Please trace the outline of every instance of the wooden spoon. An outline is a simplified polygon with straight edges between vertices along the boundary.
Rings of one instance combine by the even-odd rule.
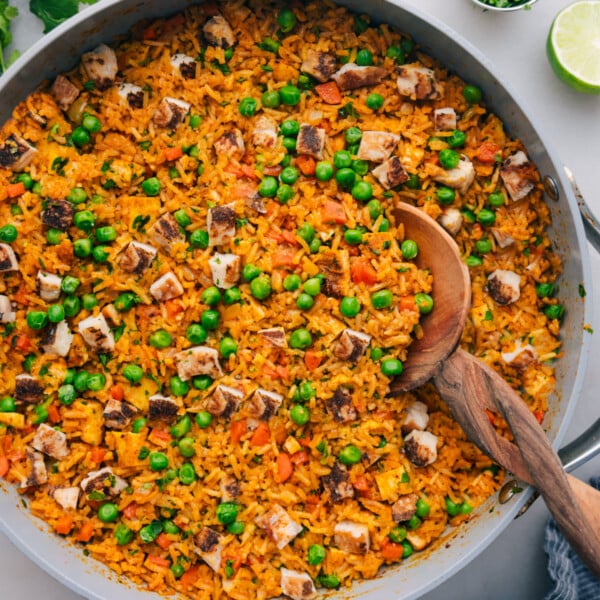
[[[422,319],[424,335],[410,346],[403,374],[390,385],[391,396],[414,388],[431,379],[468,437],[502,467],[538,489],[559,527],[573,548],[594,574],[600,578],[600,492],[564,472],[561,464],[542,428],[521,398],[501,376],[481,361],[458,347],[471,302],[471,284],[468,270],[462,262],[456,242],[444,229],[422,211],[403,202],[394,210],[397,221],[404,223],[407,239],[415,240],[419,249],[417,266],[432,270],[434,311]],[[499,412],[511,428],[516,444],[511,443],[496,433],[486,413],[486,409]]]

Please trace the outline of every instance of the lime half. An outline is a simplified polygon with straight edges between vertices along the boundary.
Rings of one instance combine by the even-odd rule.
[[[547,52],[550,63],[559,78],[571,87],[579,91],[592,94],[600,94],[600,0],[583,0],[568,6],[558,13],[554,20],[547,39]]]

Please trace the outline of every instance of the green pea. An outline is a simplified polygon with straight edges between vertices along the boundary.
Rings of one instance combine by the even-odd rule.
[[[280,89],[280,97],[282,104],[289,106],[295,106],[300,103],[301,96],[301,92],[296,86],[292,85],[286,85]]]
[[[33,179],[29,173],[23,172],[18,175],[16,179],[17,179],[17,182],[22,182],[26,190],[31,190],[34,184],[34,180]]]
[[[196,423],[200,428],[205,429],[211,425],[212,419],[212,415],[206,411],[201,411],[196,414],[195,419]]]
[[[189,485],[193,484],[196,480],[197,476],[194,468],[191,463],[184,463],[180,468],[178,472],[178,476],[181,483],[185,485]]]
[[[299,227],[296,233],[302,239],[308,244],[314,239],[316,233],[314,227],[307,223],[305,223]]]
[[[417,190],[421,189],[421,184],[419,176],[416,174],[411,174],[408,179],[405,183],[406,187],[413,190]]]
[[[468,267],[475,267],[480,266],[483,264],[483,260],[479,257],[474,255],[471,255],[466,258],[465,263],[466,263]]]
[[[285,154],[283,158],[280,162],[279,165],[283,168],[290,166],[291,162],[291,157],[289,154]]]
[[[477,215],[477,220],[481,225],[486,226],[490,226],[494,224],[496,219],[496,214],[491,210],[484,208],[479,211]]]
[[[501,192],[492,192],[488,197],[488,201],[491,207],[497,208],[505,204],[505,195]]]
[[[383,350],[380,348],[376,347],[371,349],[370,354],[370,358],[375,361],[379,361],[383,356]]]
[[[33,367],[36,358],[35,354],[30,354],[25,357],[25,358],[22,364],[23,368],[24,371],[29,372],[30,372]]]
[[[47,421],[49,415],[46,407],[42,405],[39,405],[34,407],[33,411],[36,416],[33,420],[33,424],[39,424]]]
[[[161,183],[157,177],[152,177],[143,181],[141,185],[143,193],[149,196],[159,196],[161,188]]]
[[[464,145],[466,141],[466,135],[464,132],[455,129],[449,137],[445,138],[448,144],[451,148],[455,148],[460,147]]]
[[[132,429],[133,433],[139,433],[146,427],[147,423],[147,419],[143,418],[144,417],[139,417],[134,420],[132,424]]]
[[[245,281],[251,281],[257,277],[261,274],[261,269],[257,266],[253,264],[248,263],[244,267],[242,271],[242,276]]]
[[[84,210],[74,213],[73,221],[76,227],[84,231],[91,231],[95,224],[95,219],[94,214],[88,210]]]
[[[208,332],[201,324],[195,323],[189,326],[186,332],[186,337],[192,344],[197,345],[202,344],[208,338]]]
[[[18,232],[16,227],[11,224],[0,227],[0,242],[8,243],[12,243],[16,240],[18,236]]]
[[[389,377],[395,377],[400,375],[403,371],[403,366],[401,361],[397,359],[393,358],[385,358],[381,363],[381,372],[385,375]]]
[[[240,102],[238,109],[240,114],[246,117],[250,117],[254,115],[258,107],[257,101],[253,98],[249,97],[244,97]]]
[[[438,188],[436,192],[436,196],[438,200],[441,204],[448,205],[452,204],[454,202],[456,194],[454,189],[447,187],[443,186]]]
[[[389,231],[391,225],[390,222],[387,218],[385,218],[381,220],[380,225],[378,231],[381,232],[385,232]]]
[[[540,298],[544,298],[551,297],[554,293],[554,284],[550,282],[546,282],[544,283],[540,283],[536,285],[536,295]]]
[[[30,328],[34,330],[38,330],[43,329],[47,325],[48,321],[48,317],[46,313],[42,311],[28,311],[26,318],[27,324]]]
[[[373,64],[373,58],[372,53],[366,49],[362,49],[357,52],[356,59],[356,64],[360,66],[369,66]]]
[[[298,179],[299,175],[299,171],[294,167],[290,166],[283,169],[280,174],[280,180],[284,183],[289,185],[293,185]]]
[[[453,169],[457,167],[460,161],[460,155],[455,150],[449,149],[444,149],[439,152],[438,156],[440,164],[445,169],[449,170]]]
[[[554,305],[549,305],[544,308],[543,312],[548,318],[553,320],[556,319],[560,320],[564,315],[565,309],[563,305],[559,304],[552,304]]]
[[[115,299],[114,304],[115,307],[118,312],[125,312],[131,309],[135,305],[137,301],[137,297],[134,293],[130,292],[123,292]]]
[[[73,249],[74,255],[80,258],[84,258],[90,255],[92,251],[92,243],[90,239],[86,238],[81,238],[73,241]]]
[[[87,389],[90,391],[100,391],[105,388],[106,382],[106,378],[104,374],[100,373],[93,373],[95,374],[90,374],[87,380]]]
[[[194,439],[189,437],[185,437],[180,439],[178,443],[178,448],[181,455],[186,458],[190,458],[195,455]]]
[[[341,463],[348,466],[356,464],[361,460],[362,454],[359,448],[352,444],[347,445],[341,450],[338,458]]]
[[[203,291],[201,297],[201,301],[205,304],[212,306],[216,305],[220,302],[222,297],[221,293],[217,287],[211,286]]]
[[[201,324],[206,330],[211,331],[216,330],[220,323],[220,313],[213,309],[204,311],[201,315]]]
[[[114,535],[118,545],[122,546],[127,544],[131,542],[134,536],[134,532],[124,524],[120,522],[116,527],[114,531]]]
[[[235,521],[239,512],[239,508],[238,505],[232,502],[223,502],[217,506],[216,511],[216,515],[219,522],[224,525],[229,525]]]
[[[361,202],[368,202],[372,198],[373,194],[373,189],[370,183],[363,181],[359,181],[352,187],[351,191],[352,197]]]
[[[271,283],[269,276],[265,274],[261,274],[250,282],[250,290],[253,297],[259,300],[263,300],[267,299],[270,295],[272,290]]]
[[[281,45],[281,43],[274,39],[269,37],[265,37],[259,45],[259,47],[263,50],[277,54],[278,51]]]
[[[461,504],[460,509],[460,513],[463,514],[469,514],[473,509],[472,505],[465,501]]]
[[[280,95],[278,91],[265,91],[261,97],[261,102],[262,106],[266,108],[270,108],[274,109],[279,107],[281,103]]]
[[[177,421],[170,429],[170,433],[174,438],[178,439],[184,437],[190,431],[191,427],[191,421],[190,417],[186,414]]]
[[[58,245],[62,243],[63,236],[63,232],[57,229],[53,228],[49,228],[46,233],[46,237],[48,244],[53,245]]]
[[[341,581],[336,575],[332,574],[322,574],[317,577],[318,583],[323,587],[329,589],[333,589],[337,588],[341,585]]]
[[[11,412],[16,412],[16,403],[14,398],[10,397],[5,397],[0,400],[0,412],[4,413]]]
[[[345,140],[347,144],[352,145],[356,144],[360,142],[362,138],[362,132],[359,128],[355,127],[351,127],[345,131]],[[343,166],[349,166],[348,164]]]
[[[393,299],[393,295],[391,291],[384,289],[378,291],[371,294],[371,302],[374,308],[378,309],[382,309],[387,308],[392,304]]]
[[[280,28],[283,33],[287,33],[293,30],[296,25],[297,21],[296,15],[294,13],[291,9],[285,8],[280,11],[277,18],[277,22]]]
[[[418,246],[416,242],[412,240],[408,239],[402,242],[401,246],[401,250],[403,255],[405,259],[410,260],[414,259],[418,254]]]
[[[227,525],[227,530],[230,534],[235,535],[241,535],[245,530],[245,524],[242,522],[238,521],[234,521],[234,522]]]
[[[174,376],[170,378],[169,386],[172,394],[178,397],[184,396],[188,393],[190,388],[190,384],[185,381],[181,380],[178,376]]]
[[[314,277],[309,279],[304,283],[303,288],[304,292],[309,295],[314,297],[318,295],[321,291],[321,279],[317,277]]]
[[[405,559],[409,557],[413,554],[413,548],[411,544],[406,540],[402,542],[403,549],[402,558],[403,559]]]
[[[386,58],[387,57],[393,60],[397,63],[400,64],[404,63],[405,59],[405,54],[401,47],[397,45],[393,45],[387,48],[386,54]]]
[[[492,245],[491,241],[487,238],[482,238],[475,243],[475,250],[480,254],[484,254],[489,253],[492,249]]]
[[[99,507],[98,512],[98,517],[101,522],[106,523],[110,523],[115,521],[118,517],[118,508],[116,504],[112,503],[105,503]]]
[[[367,107],[372,110],[376,111],[382,108],[384,103],[384,98],[381,94],[375,93],[371,93],[367,96],[366,103]]]
[[[73,381],[73,387],[79,392],[83,392],[87,391],[87,383],[90,376],[87,371],[79,371],[75,374],[75,378]]]
[[[430,512],[430,505],[426,501],[419,497],[416,504],[416,515],[421,518],[425,518],[429,516]]]
[[[296,274],[291,274],[286,276],[283,282],[283,286],[286,291],[295,291],[300,287],[301,283],[301,277]]]
[[[322,181],[328,181],[332,179],[334,175],[334,170],[333,166],[330,162],[326,161],[320,161],[316,164],[315,171],[315,176],[317,180]]]
[[[388,534],[388,538],[395,543],[401,543],[405,540],[407,533],[407,529],[402,526],[397,526],[392,529]]]
[[[176,579],[178,579],[182,577],[185,572],[185,567],[180,563],[175,563],[170,566],[170,570],[175,578]]]
[[[205,230],[195,230],[190,236],[190,244],[195,248],[199,248],[204,249],[208,248],[209,242],[209,233]]]
[[[462,505],[453,502],[450,498],[451,497],[446,496],[445,498],[445,502],[446,512],[447,512],[449,516],[453,517],[459,514],[460,512],[460,506]]]
[[[72,131],[71,135],[71,139],[74,144],[78,147],[82,147],[86,145],[90,142],[90,136],[87,130],[82,127],[77,127]]]
[[[340,302],[340,311],[343,316],[351,318],[357,316],[361,309],[361,302],[355,297],[344,297]]]
[[[301,328],[292,332],[290,338],[290,347],[294,349],[305,349],[309,347],[312,343],[312,337],[309,331],[305,329]]]
[[[202,121],[202,117],[198,114],[194,114],[189,116],[189,124],[190,128],[195,129],[197,129],[200,125]]]
[[[482,94],[481,89],[473,85],[466,85],[463,89],[462,94],[466,101],[470,104],[475,104],[479,103],[482,99]]]
[[[298,296],[296,303],[297,307],[301,310],[309,310],[314,304],[314,300],[312,296],[305,293],[303,293]]]
[[[273,197],[276,195],[278,187],[278,182],[276,178],[271,176],[266,176],[261,182],[258,189],[259,194],[263,197]]]
[[[67,296],[63,301],[63,306],[66,317],[71,318],[75,316],[79,313],[81,306],[80,299],[76,296]]]
[[[233,355],[237,353],[238,346],[234,339],[226,336],[222,338],[219,344],[219,349],[222,356],[226,359]]]
[[[212,378],[207,375],[199,375],[192,378],[192,384],[195,389],[202,390],[206,390],[211,386],[212,382]]]
[[[316,394],[313,384],[309,381],[303,381],[297,388],[294,394],[294,400],[303,402],[307,402],[313,398]]]
[[[313,544],[308,548],[308,553],[307,560],[309,564],[314,566],[320,564],[324,561],[326,554],[325,548],[321,545],[317,544]]]
[[[294,189],[289,185],[283,184],[278,187],[277,191],[276,196],[278,200],[281,204],[286,204],[294,197],[295,193]]]
[[[225,305],[231,305],[241,301],[241,291],[239,287],[233,287],[224,291],[223,296],[223,301]]]
[[[63,278],[61,285],[61,290],[66,294],[74,294],[77,289],[81,283],[80,279],[69,275],[68,275]]]
[[[282,144],[288,153],[292,153],[296,152],[297,148],[297,139],[293,137],[284,137],[282,141]]]
[[[53,304],[48,307],[48,313],[47,311],[48,320],[52,323],[58,323],[65,318],[65,314],[64,307],[60,304]]]
[[[297,120],[286,120],[281,124],[280,129],[281,134],[285,137],[294,137],[298,135],[300,130],[300,126]]]
[[[142,367],[136,364],[127,364],[123,369],[123,375],[130,383],[134,384],[139,382],[142,378],[144,373]]]
[[[372,220],[375,220],[382,214],[383,210],[382,206],[379,200],[375,199],[371,199],[367,204],[367,208],[370,216]]]
[[[423,293],[417,293],[415,296],[415,302],[418,309],[421,314],[428,314],[432,312],[434,304],[433,299],[429,294]]]
[[[334,166],[338,169],[349,168],[352,164],[352,157],[349,151],[343,150],[338,150],[334,155]]]
[[[81,124],[84,129],[91,133],[96,133],[100,131],[102,127],[101,121],[95,116],[87,113],[85,113],[82,120]]]
[[[156,331],[152,333],[149,339],[150,345],[157,349],[162,349],[166,348],[171,345],[173,340],[171,335],[166,330],[162,329]]]
[[[347,152],[349,152],[351,156],[356,156],[358,152],[360,146],[359,142],[355,144],[348,144],[346,147]]]
[[[187,213],[184,209],[180,209],[174,212],[173,216],[179,225],[179,226],[185,229],[187,227],[192,223],[191,219]]]
[[[149,461],[151,471],[159,471],[167,468],[169,461],[167,455],[162,452],[151,452],[149,456]]]
[[[352,161],[351,168],[356,174],[360,176],[364,176],[368,173],[369,169],[369,162],[361,159],[356,159]],[[358,198],[355,196],[356,199],[360,199]]]
[[[86,310],[91,311],[94,307],[98,305],[98,300],[94,293],[85,294],[81,297],[81,301],[82,307]]]
[[[31,190],[33,193],[39,196],[43,195],[42,194],[42,187],[40,183],[38,182],[34,182],[32,187]]]
[[[363,239],[363,235],[361,231],[356,229],[349,229],[344,232],[344,238],[347,243],[351,245],[358,245],[362,243]]]
[[[291,408],[290,413],[290,417],[293,422],[297,425],[302,426],[306,425],[310,419],[310,413],[308,409],[304,406],[300,404],[296,404]]]
[[[150,543],[154,541],[160,534],[163,530],[164,526],[162,521],[156,520],[147,525],[141,528],[139,532],[140,539],[145,543]]]
[[[416,515],[414,515],[407,521],[407,525],[408,529],[413,530],[417,529],[422,523],[421,519]]]

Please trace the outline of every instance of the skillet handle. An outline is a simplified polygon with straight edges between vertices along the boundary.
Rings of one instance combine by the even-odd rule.
[[[434,381],[442,396],[469,437],[502,466],[538,489],[559,527],[575,551],[596,576],[600,576],[600,493],[592,487],[565,473],[559,459],[540,425],[523,401],[502,377],[480,360],[459,348],[445,361],[439,365]],[[499,411],[511,428],[517,445],[512,444],[496,434],[486,414],[485,409]]]
[[[586,202],[579,188],[570,167],[564,166],[564,170],[570,183],[576,198],[587,238],[597,252],[600,253],[600,224],[589,206]]]

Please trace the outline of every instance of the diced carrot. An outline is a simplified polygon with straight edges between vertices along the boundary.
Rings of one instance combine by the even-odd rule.
[[[168,445],[172,441],[172,437],[169,432],[160,429],[154,428],[150,433],[148,437],[149,440],[157,445],[162,446]]]
[[[278,176],[279,176],[282,170],[282,166],[280,165],[275,165],[273,166],[268,166],[264,167],[263,171],[264,175],[277,177]]]
[[[49,421],[53,424],[58,424],[61,420],[61,416],[57,406],[54,404],[52,404],[47,407]]]
[[[69,513],[60,517],[56,523],[54,527],[56,533],[61,535],[65,535],[69,534],[73,527],[73,518]]]
[[[541,410],[540,410],[533,412],[534,416],[540,425],[541,425],[544,418],[545,412]]]
[[[101,463],[104,459],[106,452],[107,451],[103,448],[95,447],[90,451],[90,460],[95,463]]]
[[[304,360],[306,366],[310,371],[314,371],[320,366],[322,358],[321,352],[312,349],[308,349],[305,353]]]
[[[347,220],[346,212],[343,205],[338,202],[330,200],[325,200],[321,210],[321,219],[324,224],[344,224]]]
[[[12,445],[13,440],[13,436],[9,434],[8,434],[4,436],[2,447],[2,451],[3,451],[0,455],[3,453],[6,454],[8,453]]]
[[[6,185],[6,193],[8,198],[15,198],[20,196],[25,193],[26,189],[23,182],[19,182],[15,183]]]
[[[301,465],[306,463],[309,462],[309,456],[307,451],[306,450],[302,450],[293,454],[290,458],[291,462],[295,465]]]
[[[154,26],[150,26],[143,30],[142,35],[142,39],[145,40],[155,40],[157,37],[157,32]]]
[[[238,444],[243,436],[247,430],[247,421],[244,419],[232,422],[230,427],[231,435],[231,440],[233,444]]]
[[[198,578],[199,572],[199,567],[200,566],[196,565],[191,567],[183,574],[179,580],[182,586],[186,588],[193,585]]]
[[[4,478],[8,472],[10,467],[9,461],[7,457],[5,456],[0,456],[0,478]]]
[[[166,312],[169,318],[173,318],[175,317],[184,311],[184,307],[180,299],[178,298],[174,299],[168,300],[164,302]]]
[[[398,310],[402,312],[403,311],[409,311],[414,312],[418,310],[415,299],[415,295],[407,295],[403,296],[399,299],[398,306]]]
[[[270,229],[265,233],[265,237],[274,241],[279,244],[283,243],[284,241],[283,233],[274,229]]]
[[[166,568],[170,566],[170,561],[167,559],[159,556],[153,555],[148,555],[147,559],[149,563],[153,564],[156,566]]]
[[[296,159],[296,165],[301,172],[306,176],[311,176],[315,174],[316,167],[316,163],[315,159],[311,156],[307,155],[299,155]]]
[[[119,401],[123,401],[124,397],[124,388],[119,384],[114,384],[110,389],[110,394],[113,399]]]
[[[289,244],[295,245],[299,245],[299,243],[294,232],[284,229],[281,233],[285,242]]]
[[[494,142],[488,141],[484,141],[478,149],[476,157],[479,161],[485,164],[492,164],[495,162],[499,162],[502,158],[502,147]]]
[[[357,475],[352,485],[357,490],[361,492],[366,492],[370,490],[370,485],[367,479],[364,475]]]
[[[250,446],[263,446],[269,442],[271,434],[269,424],[264,421],[260,421],[250,440]]]
[[[168,536],[168,535],[163,532],[162,532],[155,540],[158,546],[165,550],[172,544],[173,540],[171,540]]]
[[[81,527],[76,537],[77,541],[84,542],[88,542],[92,537],[94,533],[95,525],[93,520],[89,520],[84,523]]]
[[[319,503],[321,499],[319,495],[317,494],[310,494],[305,498],[305,503],[310,504],[317,504]]]
[[[326,104],[336,105],[341,104],[342,100],[342,96],[340,92],[339,88],[336,82],[331,81],[326,83],[320,84],[315,86],[314,90],[321,98]]]
[[[302,437],[296,438],[298,442],[302,447],[306,448],[310,448],[311,440],[310,436],[306,436]]]
[[[33,346],[30,339],[27,335],[23,334],[18,334],[16,340],[15,347],[22,352],[27,352],[33,349]]]
[[[398,561],[402,556],[404,549],[402,544],[390,542],[383,546],[381,550],[381,554],[384,559],[388,561]]]
[[[183,156],[183,152],[182,147],[177,146],[173,147],[165,148],[164,155],[166,161],[175,161]]]
[[[249,165],[232,163],[230,162],[224,169],[227,173],[235,176],[240,178],[242,177],[246,177],[254,180],[258,180],[259,178],[254,168]]]
[[[353,282],[357,284],[360,283],[364,283],[367,285],[374,285],[377,281],[377,274],[367,258],[355,260],[351,267],[351,277]]]
[[[272,379],[287,379],[289,376],[289,368],[286,366],[276,365],[272,366],[266,362],[262,367],[262,374]]]
[[[136,502],[132,502],[124,509],[123,510],[123,516],[128,519],[131,520],[135,519],[138,506]]]
[[[278,478],[281,483],[285,482],[292,476],[294,468],[290,457],[287,453],[283,453],[283,452],[278,455],[277,460]]]
[[[294,260],[296,252],[293,248],[285,247],[281,247],[274,251],[271,255],[271,264],[273,268],[282,267],[290,267],[294,265]]]

